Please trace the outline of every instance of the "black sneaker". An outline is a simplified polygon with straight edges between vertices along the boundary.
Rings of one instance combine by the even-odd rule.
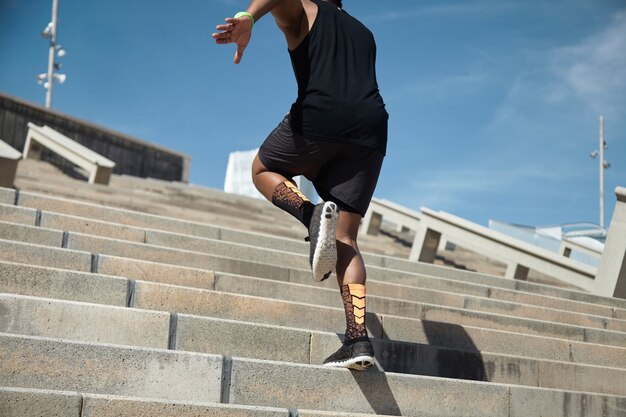
[[[374,355],[372,343],[368,340],[353,343],[348,345],[343,344],[339,350],[330,356],[324,361],[323,366],[328,367],[335,367],[348,368],[360,371],[362,371],[372,366],[374,362]]]
[[[336,204],[332,202],[324,202],[316,205],[314,209],[310,224],[308,241],[310,242],[310,264],[312,268],[313,276],[314,281],[319,282],[328,278],[336,267],[337,258],[336,237],[336,228],[339,216],[339,212]]]

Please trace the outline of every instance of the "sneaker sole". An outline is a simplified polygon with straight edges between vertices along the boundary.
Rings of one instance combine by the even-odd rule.
[[[325,367],[333,367],[346,368],[355,370],[359,371],[363,371],[367,369],[372,366],[374,362],[374,358],[370,356],[366,355],[363,355],[348,359],[343,361],[330,362],[323,365]]]
[[[312,264],[313,276],[314,281],[319,282],[328,278],[332,273],[336,266],[337,259],[336,236],[336,228],[338,220],[338,210],[336,204],[332,202],[325,202],[323,208],[320,220],[319,234],[314,252]]]

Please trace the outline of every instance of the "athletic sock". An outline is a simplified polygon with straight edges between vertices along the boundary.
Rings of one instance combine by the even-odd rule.
[[[366,289],[365,285],[359,284],[349,284],[342,286],[341,292],[346,316],[346,330],[344,344],[351,344],[358,341],[368,340],[367,330],[365,325],[366,305]]]
[[[274,190],[272,196],[272,203],[283,210],[284,210],[300,221],[305,227],[309,228],[314,207],[315,207],[308,199],[294,184],[289,181],[286,181],[279,184]]]

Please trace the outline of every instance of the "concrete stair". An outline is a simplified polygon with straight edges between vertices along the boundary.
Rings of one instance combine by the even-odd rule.
[[[429,265],[373,253],[368,253],[368,330],[375,345],[378,368],[362,373],[320,367],[322,360],[339,346],[345,324],[336,282],[313,284],[308,267],[307,244],[295,238],[301,233],[287,221],[272,235],[272,206],[244,219],[240,207],[263,207],[263,203],[215,191],[157,181],[115,177],[111,184],[145,194],[152,205],[158,195],[165,210],[156,214],[137,211],[138,195],[98,192],[99,204],[71,199],[83,190],[76,180],[55,178],[45,195],[39,191],[48,184],[41,176],[47,169],[35,164],[30,176],[34,191],[0,189],[0,416],[58,415],[63,416],[177,415],[184,416],[358,416],[373,415],[448,416],[626,416],[626,300],[605,298],[570,290]],[[216,212],[192,220],[183,206],[167,203],[178,195],[194,196],[198,207]]]
[[[181,219],[219,224],[229,224],[233,227],[249,230],[265,231],[282,236],[303,239],[302,227],[292,218],[266,201],[226,194],[220,191],[197,186],[150,179],[139,179],[134,177],[113,175],[110,186],[90,185],[67,177],[53,166],[33,160],[25,160],[20,163],[16,184],[20,188],[47,194],[53,196],[63,196],[97,204],[114,205],[118,207],[171,216]],[[410,248],[394,242],[393,238],[362,236],[361,246],[371,251],[408,257]],[[249,221],[250,217],[257,216],[257,213],[265,213],[264,221]]]

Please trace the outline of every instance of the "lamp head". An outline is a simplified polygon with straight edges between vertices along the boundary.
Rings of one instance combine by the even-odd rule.
[[[63,84],[66,80],[67,78],[66,74],[60,74],[56,73],[54,74],[54,78],[59,84]]]
[[[53,26],[52,22],[49,22],[48,24],[41,33],[42,37],[46,38],[50,38],[52,33]]]

